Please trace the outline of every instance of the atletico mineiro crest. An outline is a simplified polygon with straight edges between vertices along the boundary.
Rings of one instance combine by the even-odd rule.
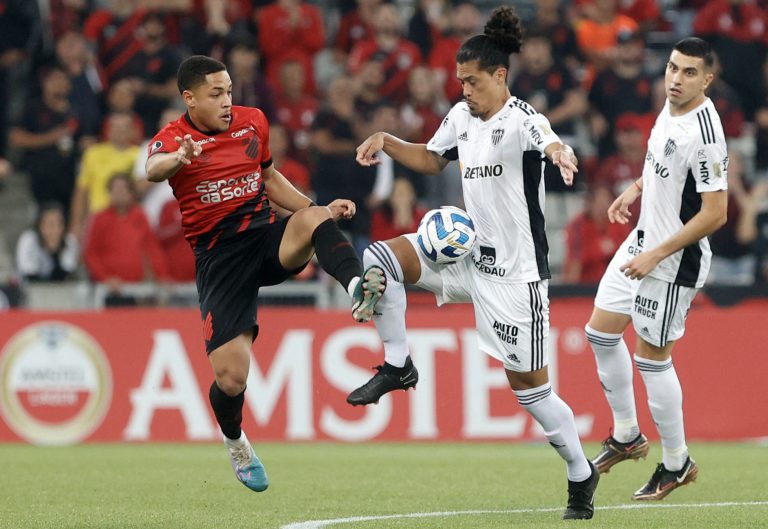
[[[676,148],[676,144],[674,140],[670,138],[667,141],[664,149],[664,153],[665,157],[669,157],[675,152]]]
[[[505,131],[504,129],[494,129],[492,132],[492,142],[493,146],[495,146],[499,143],[503,136]]]

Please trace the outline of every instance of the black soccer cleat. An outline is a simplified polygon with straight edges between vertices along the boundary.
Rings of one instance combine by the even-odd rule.
[[[659,463],[654,473],[648,482],[640,489],[635,492],[632,497],[633,500],[661,500],[667,496],[670,492],[679,487],[695,481],[698,475],[698,466],[689,456],[682,468],[678,471],[671,471],[667,470],[663,463]]]
[[[354,406],[377,403],[382,396],[387,393],[396,390],[406,390],[410,388],[414,388],[418,381],[418,372],[409,356],[406,360],[405,364],[403,368],[398,368],[386,363],[382,365],[373,367],[378,371],[368,382],[351,392],[346,399],[348,403]]]
[[[589,478],[584,481],[578,482],[568,481],[568,500],[567,507],[563,516],[563,520],[583,520],[592,519],[594,512],[594,502],[595,492],[600,478],[600,474],[596,466],[588,460],[592,473]]]
[[[608,473],[611,468],[618,463],[627,460],[634,460],[645,459],[649,452],[650,446],[646,437],[641,432],[635,439],[626,443],[617,442],[611,435],[603,441],[601,450],[592,461],[596,466],[601,474]]]

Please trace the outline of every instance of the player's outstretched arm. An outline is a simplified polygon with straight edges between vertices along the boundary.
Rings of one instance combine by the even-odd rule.
[[[368,137],[357,149],[356,161],[361,165],[367,167],[377,165],[381,162],[376,156],[379,151],[383,151],[398,162],[415,171],[426,174],[438,174],[447,165],[448,160],[437,154],[427,149],[426,144],[416,144],[407,142],[385,132],[377,132]]]
[[[151,155],[147,161],[146,166],[147,180],[154,182],[160,182],[172,177],[185,165],[191,164],[194,159],[201,155],[202,149],[200,145],[192,140],[191,135],[187,134],[182,138],[178,136],[174,138],[179,147],[176,151],[168,153],[159,153]]]
[[[701,210],[693,217],[674,235],[655,248],[647,250],[620,267],[623,273],[632,279],[641,279],[647,275],[665,258],[698,241],[712,233],[725,224],[727,217],[727,190],[701,193],[702,203]]]
[[[312,200],[303,194],[297,189],[293,185],[282,173],[275,169],[274,165],[271,165],[267,168],[262,170],[262,176],[268,195],[270,202],[275,204],[290,212],[294,212],[314,204]]]

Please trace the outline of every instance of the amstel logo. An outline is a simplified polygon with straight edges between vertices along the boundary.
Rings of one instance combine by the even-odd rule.
[[[11,429],[22,438],[37,444],[67,444],[79,442],[89,436],[101,423],[111,401],[112,387],[111,372],[105,354],[95,340],[79,328],[67,323],[48,321],[26,327],[11,338],[0,355],[0,412]]]

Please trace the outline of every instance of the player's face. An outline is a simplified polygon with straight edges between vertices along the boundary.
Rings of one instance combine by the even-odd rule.
[[[232,84],[229,73],[226,70],[206,75],[204,83],[191,90],[185,91],[184,97],[189,109],[190,115],[197,124],[205,130],[218,131],[224,131],[229,128],[232,117]]]
[[[666,95],[672,108],[678,113],[683,113],[694,108],[703,101],[705,91],[713,79],[713,75],[706,66],[703,58],[688,56],[674,50],[671,55],[666,67],[665,80]]]
[[[491,74],[480,68],[477,60],[457,64],[457,77],[462,87],[464,99],[468,106],[472,116],[484,119],[491,116],[494,111],[498,110],[507,98],[506,73],[506,68],[498,68]]]

